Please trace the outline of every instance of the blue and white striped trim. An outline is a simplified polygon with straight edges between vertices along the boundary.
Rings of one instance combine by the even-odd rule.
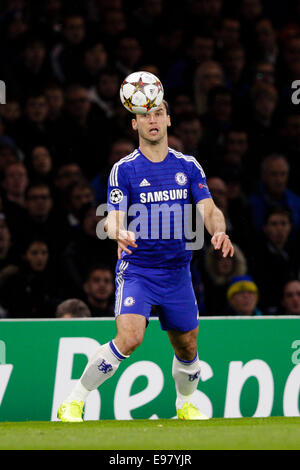
[[[195,157],[182,154],[183,153],[173,150],[175,149],[169,148],[168,147],[169,152],[173,154],[176,158],[181,159],[181,158],[189,162],[190,162],[194,163],[196,167],[200,170],[202,177],[205,178],[206,176],[204,171],[202,167],[199,163],[195,158]]]
[[[115,307],[115,316],[117,316],[120,314],[123,296],[123,292],[124,282],[123,275],[129,264],[128,262],[122,261],[120,264],[119,271],[116,278],[117,288],[116,298]]]
[[[121,361],[129,357],[122,354],[120,352],[114,343],[113,339],[109,344],[111,351],[116,358],[120,361]]]
[[[198,352],[197,352],[193,360],[189,361],[184,360],[180,358],[175,354],[176,359],[183,364],[187,365],[191,365],[192,364],[198,360]]]
[[[118,186],[118,172],[119,166],[123,163],[134,160],[139,154],[139,152],[137,148],[135,151],[127,156],[126,156],[121,159],[116,163],[114,165],[112,169],[110,174],[109,181],[111,186]]]

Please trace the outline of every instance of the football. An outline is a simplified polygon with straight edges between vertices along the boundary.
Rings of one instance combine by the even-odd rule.
[[[153,74],[148,72],[141,71],[135,72],[126,77],[120,88],[120,98],[122,103],[127,110],[134,114],[144,114],[153,112],[163,101],[164,93],[163,87],[161,81]]]

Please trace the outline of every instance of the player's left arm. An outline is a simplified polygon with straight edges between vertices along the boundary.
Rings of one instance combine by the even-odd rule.
[[[222,212],[215,204],[208,188],[205,174],[202,167],[196,159],[190,156],[189,162],[191,166],[190,179],[191,177],[191,191],[193,199],[203,218],[205,227],[212,236],[211,242],[215,249],[221,249],[223,257],[227,257],[228,253],[232,257],[234,253],[234,249],[228,235],[226,233],[226,225],[224,216]]]
[[[223,257],[227,257],[228,255],[232,257],[234,253],[234,248],[231,242],[229,237],[226,233],[226,225],[224,216],[222,212],[215,204],[212,198],[207,198],[200,200],[197,204],[204,218],[204,224],[211,236],[212,234],[211,242],[215,249],[221,249]]]

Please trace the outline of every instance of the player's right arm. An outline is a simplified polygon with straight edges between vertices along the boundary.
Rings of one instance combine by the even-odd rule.
[[[122,250],[129,254],[132,254],[132,251],[127,246],[137,247],[134,233],[125,229],[124,225],[125,213],[124,211],[117,210],[113,210],[108,213],[105,225],[104,227],[107,233],[109,238],[116,240],[118,245],[118,259],[121,259]]]
[[[130,201],[130,189],[128,181],[128,168],[126,171],[126,164],[120,164],[120,162],[114,165],[109,176],[107,206],[108,214],[104,228],[105,228],[109,238],[116,240],[118,245],[118,259],[121,259],[122,250],[123,251],[128,254],[132,254],[132,251],[127,247],[137,247],[135,234],[132,232],[127,230],[125,220],[127,214],[129,199]]]

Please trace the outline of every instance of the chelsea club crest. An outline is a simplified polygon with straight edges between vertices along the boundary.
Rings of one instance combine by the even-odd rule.
[[[177,184],[182,185],[182,186],[186,184],[187,180],[187,176],[182,172],[178,172],[180,173],[176,173],[175,178],[175,179],[177,183]]]

